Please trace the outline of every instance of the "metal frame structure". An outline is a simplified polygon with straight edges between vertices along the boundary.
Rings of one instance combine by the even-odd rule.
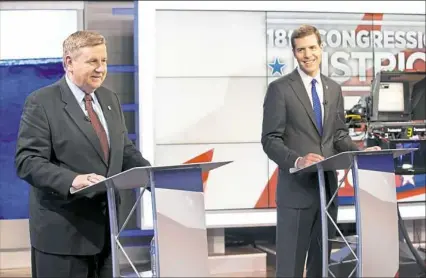
[[[94,185],[76,190],[71,189],[71,194],[82,195],[88,195],[107,191],[110,231],[112,270],[113,277],[122,277],[120,268],[119,251],[120,249],[137,277],[141,277],[141,274],[131,260],[120,241],[120,237],[134,211],[138,206],[148,186],[151,190],[154,225],[156,273],[160,278],[160,270],[166,276],[173,274],[179,276],[185,276],[189,275],[202,276],[208,275],[208,258],[207,231],[205,221],[205,210],[202,177],[202,173],[207,172],[232,162],[226,161],[225,162],[191,163],[178,165],[143,167],[136,167],[120,173]],[[132,189],[141,188],[141,192],[121,227],[118,224],[116,196],[118,190]],[[167,241],[171,234],[185,234],[180,240],[194,243],[190,251],[180,257],[181,265],[166,264],[177,255],[179,248]],[[160,251],[161,259],[167,262],[160,268]],[[189,267],[194,260],[198,263],[196,267]],[[183,201],[174,202],[183,198]],[[159,244],[159,236],[162,244]]]
[[[399,254],[397,245],[398,239],[398,217],[391,212],[398,209],[397,204],[396,193],[391,185],[394,180],[394,171],[393,158],[418,150],[412,147],[411,149],[404,149],[372,151],[362,151],[344,152],[328,158],[322,161],[301,169],[290,169],[290,173],[296,173],[317,172],[319,184],[321,213],[322,263],[322,277],[337,276],[328,268],[333,265],[350,262],[356,262],[349,276],[350,278],[355,272],[357,277],[365,275],[396,275],[398,271]],[[348,242],[328,211],[330,206],[337,194],[348,173],[347,173],[327,203],[325,188],[325,171],[345,170],[352,170],[355,199],[356,229],[357,233],[355,242]],[[344,243],[355,259],[329,264],[329,252],[328,223],[327,219],[331,222]],[[384,229],[391,229],[383,239],[386,248],[374,248],[364,243],[382,239],[378,234]],[[373,219],[378,215],[387,219],[386,225],[371,225]],[[378,208],[378,214],[370,213],[364,213]],[[375,179],[375,183],[369,183],[370,179]],[[356,244],[356,252],[351,245]],[[363,266],[363,259],[367,262]],[[375,260],[374,264],[370,263]],[[363,171],[360,177],[361,170]]]
[[[325,183],[324,170],[321,164],[317,164],[320,194],[321,212],[322,245],[322,254],[323,258],[322,267],[322,277],[328,277],[329,272],[333,278],[337,278],[336,277],[329,267],[341,263],[347,263],[356,261],[356,265],[348,277],[352,277],[355,271],[357,272],[357,276],[360,277],[361,269],[360,261],[361,253],[361,247],[354,251],[350,244],[346,239],[342,232],[339,228],[337,224],[332,218],[328,212],[328,209],[337,195],[340,188],[347,177],[349,171],[346,172],[338,187],[331,197],[328,203],[327,202],[325,190]],[[335,241],[328,238],[328,223],[327,219],[332,223],[343,242],[349,249],[355,259],[353,260],[345,261],[337,263],[329,264],[328,249],[328,241]],[[355,205],[356,219],[360,218],[359,204],[357,196],[358,184],[358,167],[356,158],[355,156],[350,168],[353,174],[353,182],[355,193]],[[361,237],[357,234],[357,246],[361,246]],[[360,229],[358,221],[356,221],[356,229],[358,234]]]
[[[113,273],[113,277],[121,277],[120,271],[120,267],[118,253],[119,249],[120,249],[128,262],[137,276],[137,277],[141,277],[139,271],[138,271],[123,247],[119,240],[120,235],[126,226],[135,209],[137,208],[142,197],[147,187],[146,184],[143,188],[137,200],[133,206],[121,228],[118,230],[118,225],[117,210],[115,194],[115,189],[112,183],[108,182],[107,184],[106,182],[109,215],[111,248],[111,253]],[[156,259],[158,263],[158,250],[156,250],[157,257]],[[151,177],[151,184],[154,184],[154,182]]]

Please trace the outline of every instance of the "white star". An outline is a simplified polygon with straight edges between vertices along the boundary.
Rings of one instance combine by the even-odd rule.
[[[414,175],[403,175],[402,178],[402,186],[405,186],[406,184],[410,184],[414,186],[415,186]]]

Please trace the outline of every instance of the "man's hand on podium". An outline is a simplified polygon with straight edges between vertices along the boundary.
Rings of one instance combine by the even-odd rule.
[[[72,187],[76,189],[78,189],[95,184],[104,180],[105,180],[105,177],[92,173],[90,174],[80,175],[76,176],[74,180],[73,179]]]
[[[325,160],[323,159],[325,158],[320,155],[312,153],[309,153],[303,157],[299,157],[296,162],[296,167],[299,169],[307,167],[311,165],[320,161]]]
[[[379,146],[372,146],[374,147],[369,147],[363,150],[366,151],[377,151],[381,150],[381,147]]]

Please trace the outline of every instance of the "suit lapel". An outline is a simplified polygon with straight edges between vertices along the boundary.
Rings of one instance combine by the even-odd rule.
[[[312,107],[311,102],[308,96],[308,92],[306,90],[302,80],[296,69],[293,72],[290,76],[290,80],[291,80],[290,84],[297,97],[300,101],[304,107],[309,117],[316,128],[316,129],[319,135],[320,132],[319,128],[317,125],[315,118],[314,112]]]
[[[98,100],[102,109],[108,128],[109,137],[110,141],[110,149],[109,162],[110,166],[113,161],[120,161],[115,159],[116,152],[114,151],[118,149],[119,145],[120,134],[116,134],[122,131],[113,127],[116,127],[120,125],[116,121],[113,116],[116,111],[112,111],[112,101],[107,94],[100,92],[101,88],[97,90],[95,92],[96,97]]]
[[[65,77],[60,80],[59,84],[61,91],[62,97],[62,101],[66,104],[64,108],[66,112],[71,118],[92,145],[101,159],[106,166],[107,164],[104,158],[99,139],[96,134],[90,122],[85,119],[85,115],[74,96],[71,90],[68,86],[66,82]]]
[[[328,125],[327,123],[329,122],[330,106],[328,103],[330,103],[331,99],[330,91],[329,86],[326,79],[325,79],[323,75],[321,75],[321,78],[323,86],[323,92],[324,104],[325,102],[324,108],[323,133],[323,135]]]

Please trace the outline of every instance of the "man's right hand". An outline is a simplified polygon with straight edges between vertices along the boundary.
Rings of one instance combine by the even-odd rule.
[[[302,157],[300,157],[297,161],[297,168],[304,168],[309,166],[317,162],[324,160],[324,157],[321,156],[317,154],[311,153],[310,153]]]
[[[76,176],[72,183],[72,187],[76,189],[78,189],[91,185],[95,184],[104,180],[105,180],[105,177],[92,173],[90,174],[80,175]]]

